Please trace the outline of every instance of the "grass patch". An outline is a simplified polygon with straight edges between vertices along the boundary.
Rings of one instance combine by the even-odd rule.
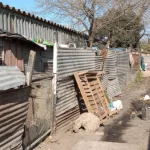
[[[140,70],[137,75],[135,81],[136,82],[142,81],[143,77],[143,74],[141,70]]]

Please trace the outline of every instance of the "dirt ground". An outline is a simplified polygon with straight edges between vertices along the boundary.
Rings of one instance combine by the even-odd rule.
[[[131,104],[133,101],[136,102],[142,97],[149,93],[150,96],[150,78],[143,78],[142,80],[135,83],[133,83],[126,89],[124,91],[121,97],[117,98],[118,99],[122,100],[123,106],[124,107],[122,111],[120,111],[118,115],[116,115],[108,121],[105,125],[100,127],[98,131],[95,133],[86,133],[83,131],[79,133],[74,133],[70,131],[66,133],[58,135],[58,134],[52,137],[51,136],[49,137],[37,147],[36,146],[35,150],[126,150],[150,150],[150,121],[145,121],[141,119],[141,113],[140,111],[136,114],[134,118],[131,119],[130,111],[131,109]]]

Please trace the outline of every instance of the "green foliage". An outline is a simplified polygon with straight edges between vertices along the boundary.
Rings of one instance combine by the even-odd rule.
[[[141,45],[141,49],[143,49],[143,52],[146,53],[150,53],[150,45],[148,44],[141,44],[140,47]]]
[[[139,71],[136,77],[135,82],[138,82],[142,80],[143,76],[143,75],[142,71]]]
[[[144,27],[142,23],[141,24],[142,17],[137,17],[137,15],[131,10],[126,11],[123,15],[122,12],[123,11],[115,10],[116,12],[114,18],[118,18],[116,19],[115,19],[105,26],[98,31],[97,34],[98,35],[101,37],[106,36],[110,39],[110,42],[112,47],[123,47],[125,48],[131,45],[134,47],[138,47],[137,46],[141,37],[140,33],[143,29]],[[102,18],[103,19],[107,20],[109,19],[109,15],[111,15],[111,11],[109,14],[105,15],[104,16],[104,17],[99,19],[100,22]],[[119,16],[121,17],[118,17]]]

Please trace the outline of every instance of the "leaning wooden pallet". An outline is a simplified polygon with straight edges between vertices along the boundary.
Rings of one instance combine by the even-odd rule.
[[[105,95],[104,91],[97,74],[99,74],[99,76],[101,76],[103,72],[89,71],[82,71],[74,73],[75,78],[82,96],[83,98],[88,111],[89,112],[93,113],[99,117],[101,122],[102,123],[106,121],[111,115],[117,112],[118,111],[113,111],[113,113],[110,109],[109,104],[105,96]]]

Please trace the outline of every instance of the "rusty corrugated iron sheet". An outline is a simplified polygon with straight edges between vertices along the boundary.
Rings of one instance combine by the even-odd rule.
[[[13,66],[0,66],[0,91],[8,90],[9,89],[14,88],[18,88],[20,86],[25,85],[25,75],[17,68],[19,67]]]
[[[56,112],[56,130],[59,131],[63,131],[63,132],[69,129],[73,125],[74,121],[80,114],[80,111],[77,94],[78,96],[78,94],[76,90],[76,85],[74,79],[74,72],[80,71],[83,70],[95,70],[96,67],[95,52],[90,49],[77,49],[63,48],[59,48],[58,51],[58,62],[57,60],[58,66],[58,72],[57,89],[57,93]]]
[[[0,94],[0,150],[22,150],[22,138],[24,130],[24,126],[27,114],[28,106],[28,100],[30,93],[30,89],[29,87],[25,87],[20,89],[2,92]]]

